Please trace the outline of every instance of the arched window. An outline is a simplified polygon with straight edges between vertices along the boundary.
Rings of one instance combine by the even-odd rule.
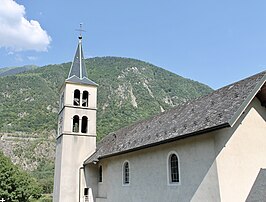
[[[168,161],[169,178],[169,183],[171,184],[175,184],[179,183],[180,179],[179,170],[179,162],[177,154],[173,153],[171,154],[170,155]]]
[[[73,118],[73,127],[72,131],[75,132],[79,132],[79,116],[77,115],[76,114]]]
[[[103,182],[103,175],[102,166],[99,166],[99,173],[98,180],[99,182]]]
[[[85,116],[83,116],[82,119],[82,125],[81,132],[83,133],[87,133],[88,129],[88,118]]]
[[[82,106],[84,107],[88,107],[88,99],[89,95],[88,91],[83,91],[82,100]]]
[[[76,89],[74,92],[74,96],[73,105],[78,106],[80,105],[80,91]]]
[[[129,163],[127,160],[123,165],[123,184],[125,185],[129,184],[130,180],[130,170]]]

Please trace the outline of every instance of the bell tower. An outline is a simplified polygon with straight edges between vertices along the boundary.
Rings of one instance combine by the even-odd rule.
[[[82,44],[82,37],[80,33],[77,49],[68,76],[60,90],[60,102],[58,120],[58,129],[56,141],[56,157],[55,168],[54,185],[53,202],[78,202],[80,199],[81,187],[85,187],[81,178],[83,170],[82,166],[85,159],[95,152],[96,148],[96,119],[97,97],[97,84],[87,78],[87,73],[83,55]]]

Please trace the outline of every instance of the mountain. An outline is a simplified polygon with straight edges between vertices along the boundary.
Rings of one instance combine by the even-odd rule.
[[[38,68],[38,66],[32,65],[24,65],[26,66],[18,67],[12,67],[0,68],[0,77],[13,75],[17,74],[31,70]]]
[[[97,57],[85,60],[87,67],[89,78],[98,84],[97,139],[99,140],[105,135],[120,128],[149,117],[159,113],[181,103],[212,92],[211,88],[198,82],[187,79],[148,63],[134,59],[113,57]],[[12,75],[1,77],[0,82],[0,147],[6,155],[10,156],[13,162],[20,165],[27,170],[35,170],[39,165],[44,163],[48,167],[53,164],[55,147],[55,141],[59,100],[58,90],[66,78],[71,65],[71,63],[64,63],[57,65],[49,65],[42,67],[32,69],[18,74],[19,71]],[[35,176],[43,176],[36,174],[35,172]]]
[[[105,134],[127,125],[136,121],[141,120],[178,104],[205,94],[213,90],[205,85],[182,77],[148,63],[137,60],[125,58],[107,57],[102,58],[94,58],[86,60],[89,78],[99,84],[98,95],[98,140]],[[15,75],[3,77],[0,82],[0,92],[2,96],[0,98],[0,131],[5,132],[13,132],[17,131],[30,133],[55,130],[57,122],[58,94],[58,90],[67,76],[71,63],[65,63],[58,65],[50,65]]]

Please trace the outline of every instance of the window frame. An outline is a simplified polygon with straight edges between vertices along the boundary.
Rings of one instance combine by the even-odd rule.
[[[79,89],[75,89],[73,95],[73,106],[81,106],[81,93]],[[75,100],[76,98],[79,103],[75,104]]]
[[[82,93],[81,104],[82,107],[88,108],[89,106],[89,95],[90,95],[88,91],[86,90],[85,89]],[[86,100],[86,103],[84,107],[83,103],[84,105],[83,101]],[[87,94],[87,97],[83,96],[86,94]]]
[[[130,175],[130,168],[131,170],[130,166],[130,162],[127,160],[125,160],[122,165],[122,186],[130,186],[130,178],[131,180]],[[125,169],[125,165],[128,164],[128,182],[125,181],[125,173],[126,175]]]
[[[74,115],[72,118],[72,132],[75,133],[79,133],[80,131],[80,119],[79,115]],[[78,131],[76,131],[78,132],[74,131],[75,123],[77,123],[73,121],[75,121],[75,117],[79,118],[76,120],[78,120],[77,124],[78,123],[77,127],[78,125]]]
[[[81,133],[86,134],[88,133],[89,129],[89,120],[87,116],[85,114],[83,117],[82,115],[81,122],[81,128],[80,126],[81,130]],[[84,132],[84,126],[86,130]]]
[[[101,165],[99,165],[98,170],[98,183],[103,183],[103,166]],[[100,181],[100,179],[101,179],[101,180]]]
[[[178,153],[176,151],[172,151],[168,153],[167,158],[167,185],[170,186],[174,186],[181,185],[181,179],[180,164],[180,159]],[[172,182],[171,173],[172,175],[171,166],[171,157],[172,155],[176,155],[177,159],[178,163],[177,161],[178,169],[178,182]]]

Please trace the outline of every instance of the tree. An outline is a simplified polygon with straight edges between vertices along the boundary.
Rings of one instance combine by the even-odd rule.
[[[3,153],[1,151],[0,153],[0,198],[4,198],[7,202],[27,202],[31,200],[29,199],[38,199],[41,195],[42,190],[37,181],[24,171],[23,171],[18,167],[12,164],[11,160],[9,158],[5,157]]]
[[[33,177],[37,179],[42,188],[42,193],[45,194],[49,194],[53,192],[54,173],[54,162],[46,161],[41,161],[38,166],[36,170],[34,170],[31,174]]]

